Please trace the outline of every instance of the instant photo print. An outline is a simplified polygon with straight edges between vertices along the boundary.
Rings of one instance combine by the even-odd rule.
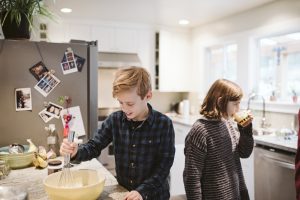
[[[78,71],[81,72],[84,64],[85,63],[85,59],[75,54],[74,53],[75,57],[75,58],[77,66]]]
[[[15,89],[15,99],[16,111],[23,111],[32,110],[32,103],[31,88],[19,88]]]
[[[39,115],[46,124],[48,122],[54,117],[46,113],[46,108],[44,109],[40,112],[39,111]]]
[[[30,68],[29,69],[30,72],[38,81],[44,77],[49,71],[46,67],[44,63],[41,61],[39,62]]]
[[[47,97],[52,90],[60,83],[60,80],[52,74],[51,73],[47,73],[35,86],[34,88],[39,92],[45,97]]]
[[[49,102],[48,106],[46,108],[45,113],[58,119],[59,119],[61,110],[64,108],[60,106],[51,102]]]
[[[61,67],[64,75],[67,74],[73,73],[78,71],[76,60],[73,52],[71,48],[68,48],[65,52],[61,63]]]

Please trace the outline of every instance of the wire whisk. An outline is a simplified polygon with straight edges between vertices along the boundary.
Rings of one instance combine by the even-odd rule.
[[[64,164],[61,175],[59,179],[58,186],[61,187],[73,187],[75,186],[74,179],[72,173],[70,169],[71,168],[70,159],[70,154],[66,154],[65,156],[64,154]],[[74,131],[70,131],[68,134],[68,140],[69,142],[73,142],[75,133]]]

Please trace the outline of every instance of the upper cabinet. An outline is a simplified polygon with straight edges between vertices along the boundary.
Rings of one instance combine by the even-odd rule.
[[[178,92],[187,91],[191,91],[193,87],[191,78],[193,77],[192,74],[191,49],[191,45],[189,32],[172,31],[162,30],[159,33],[159,47],[158,60],[157,58],[159,64],[158,68],[159,72],[159,76],[158,87],[160,91],[172,91]]]
[[[131,53],[137,53],[137,41],[136,39],[138,34],[137,30],[133,29],[126,28],[122,28],[111,26],[93,26],[92,29],[92,39],[94,40],[98,40],[98,47],[99,51],[108,52],[112,52]]]

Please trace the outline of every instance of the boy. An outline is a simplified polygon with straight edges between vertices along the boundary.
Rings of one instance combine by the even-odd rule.
[[[166,200],[170,198],[169,189],[169,185],[167,179],[171,167],[173,163],[175,151],[174,140],[174,131],[172,121],[166,116],[154,110],[148,102],[152,97],[150,76],[145,69],[138,67],[133,67],[122,69],[117,72],[113,85],[113,97],[119,101],[121,110],[113,113],[105,120],[95,136],[85,144],[78,146],[74,143],[70,144],[64,139],[60,151],[62,155],[70,153],[73,159],[80,161],[85,161],[99,156],[102,150],[113,141],[116,166],[116,171],[118,183],[130,191],[126,196],[124,200],[144,200],[148,199],[155,200]]]

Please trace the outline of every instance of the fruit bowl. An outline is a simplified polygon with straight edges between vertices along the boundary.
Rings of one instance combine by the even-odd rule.
[[[0,150],[0,160],[5,160],[8,162],[9,166],[11,169],[15,169],[24,168],[29,166],[32,165],[33,158],[34,156],[34,152],[28,152],[29,146],[27,145],[22,145],[26,148],[25,149],[24,153],[12,154],[9,153],[9,146],[1,147]]]
[[[100,172],[96,170],[85,169],[75,170],[71,169],[72,174],[74,182],[74,186],[70,187],[63,187],[59,186],[59,179],[62,173],[63,172],[57,172],[50,175],[45,178],[43,182],[46,192],[51,200],[83,200],[81,199],[90,200],[94,200],[98,198],[102,192],[104,187],[105,179],[104,175]]]

